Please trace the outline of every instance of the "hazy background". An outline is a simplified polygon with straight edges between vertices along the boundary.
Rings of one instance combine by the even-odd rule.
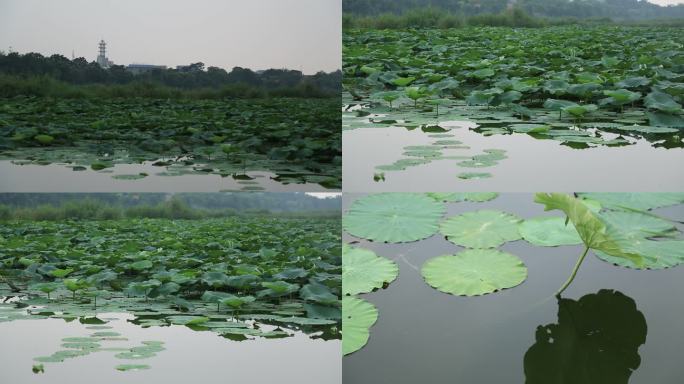
[[[91,61],[96,60],[99,39],[103,39],[108,43],[107,56],[116,64],[124,65],[138,63],[174,66],[200,61],[207,65],[229,69],[238,66],[254,69],[283,68],[299,70],[311,74],[321,70],[334,71],[341,67],[341,0],[63,0],[55,1],[33,0],[0,0],[0,51],[37,52],[48,56],[56,53],[71,58],[72,52]]]
[[[664,5],[683,4],[684,2],[684,0],[647,0],[650,2],[655,4]]]

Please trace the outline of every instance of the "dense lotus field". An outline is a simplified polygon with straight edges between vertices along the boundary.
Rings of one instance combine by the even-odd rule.
[[[487,168],[506,158],[505,148],[482,153],[468,153],[469,145],[458,140],[458,128],[469,129],[486,136],[522,134],[579,149],[632,145],[641,140],[663,148],[682,148],[684,85],[684,30],[671,28],[650,28],[566,26],[532,29],[488,28],[398,30],[349,30],[344,33],[343,64],[345,93],[343,97],[343,128],[347,130],[368,127],[404,127],[409,130],[421,129],[435,141],[431,144],[405,148],[404,157],[391,164],[376,166],[379,178],[385,171],[395,171],[441,159],[459,160],[459,166],[467,168]],[[446,149],[462,149],[463,156],[444,155]],[[462,178],[487,177],[487,173],[477,172]]]
[[[526,255],[516,255],[498,249],[507,242],[524,241],[536,247],[582,246],[575,269],[566,271],[570,277],[565,283],[558,281],[558,297],[572,282],[583,260],[590,254],[618,267],[653,270],[676,267],[684,262],[684,235],[678,228],[679,218],[666,218],[651,211],[657,208],[684,204],[684,193],[579,193],[574,195],[537,193],[533,200],[556,214],[523,218],[511,213],[495,209],[478,209],[451,216],[445,215],[449,205],[470,202],[482,203],[498,198],[498,193],[384,193],[364,196],[353,201],[343,218],[343,229],[356,239],[389,244],[414,243],[413,248],[420,249],[427,239],[437,236],[459,247],[450,254],[435,255],[422,264],[415,266],[416,272],[421,274],[426,284],[438,291],[457,296],[481,296],[513,288],[527,281],[528,271],[523,259]],[[389,286],[398,277],[399,269],[396,262],[358,245],[356,241],[344,245],[342,259],[343,301],[343,354],[350,354],[362,348],[368,342],[370,329],[380,315],[374,305],[358,296]]]
[[[56,99],[29,97],[17,97],[0,101],[0,158],[11,159],[20,164],[32,163],[37,164],[65,163],[76,171],[90,169],[98,171],[120,164],[150,162],[160,167],[160,175],[205,174],[240,175],[248,171],[267,171],[277,174],[276,180],[283,183],[317,183],[329,188],[340,188],[341,146],[339,124],[339,99],[290,99],[286,98],[213,100],[95,99]],[[148,176],[142,173],[122,177],[132,179]]]
[[[108,333],[106,319],[98,318],[99,313],[129,313],[136,317],[132,322],[143,327],[186,325],[197,331],[211,331],[230,339],[239,341],[259,337],[271,338],[290,337],[296,332],[303,332],[314,338],[339,339],[341,280],[340,222],[329,219],[237,218],[179,221],[150,219],[105,221],[28,222],[3,222],[0,232],[0,322],[27,319],[61,318],[69,321],[77,319],[100,330],[90,338],[65,339],[65,350],[35,359],[39,362],[54,362],[101,350],[100,342],[122,336]],[[142,358],[163,350],[160,342],[152,342],[123,352],[123,359]]]

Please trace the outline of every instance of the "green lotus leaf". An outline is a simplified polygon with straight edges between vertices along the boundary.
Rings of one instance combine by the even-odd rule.
[[[519,230],[523,239],[535,245],[544,246],[578,245],[582,244],[582,240],[573,225],[566,222],[565,218],[561,217],[539,217],[525,220],[520,224]]]
[[[468,212],[449,218],[443,222],[440,227],[440,232],[447,237],[448,240],[458,245],[470,248],[492,248],[497,247],[506,242],[517,240],[521,238],[518,227],[521,220],[517,217],[511,214],[505,212],[494,210],[479,210],[481,211]]]
[[[586,247],[596,250],[601,251],[616,257],[626,258],[638,265],[642,265],[643,261],[643,257],[629,249],[625,249],[621,243],[620,245],[621,235],[611,232],[604,222],[588,207],[575,197],[566,194],[556,193],[537,193],[535,196],[535,202],[544,204],[546,211],[555,209],[563,211],[567,216],[568,220],[572,222]]]
[[[355,297],[345,296],[342,300],[342,334],[343,354],[346,355],[354,352],[365,346],[369,338],[369,329],[377,320],[378,316],[378,312],[374,305],[364,300]]]
[[[674,236],[679,234],[672,222],[646,213],[631,211],[607,211],[599,214],[600,219],[606,223],[611,228],[621,233],[619,237],[641,238]]]
[[[307,301],[320,303],[325,304],[337,304],[339,300],[338,296],[332,293],[332,292],[326,285],[314,282],[305,285],[300,289],[299,294],[302,299]]]
[[[255,301],[255,298],[252,296],[241,296],[229,295],[219,301],[221,305],[227,306],[233,308],[239,308],[245,304],[250,303]]]
[[[672,96],[666,93],[658,91],[653,91],[647,95],[644,99],[644,105],[649,108],[658,110],[663,112],[670,113],[674,114],[682,111],[682,106],[673,99]]]
[[[514,132],[521,133],[544,133],[550,131],[550,126],[546,125],[538,124],[514,124],[509,126]]]
[[[337,321],[328,319],[310,318],[298,317],[292,316],[294,317],[280,317],[274,320],[283,323],[287,323],[301,325],[328,325],[337,324]]]
[[[673,115],[665,113],[660,113],[647,112],[646,115],[651,126],[669,127],[676,128],[684,128],[684,117],[677,115]]]
[[[679,129],[675,128],[656,126],[629,125],[627,126],[621,126],[614,128],[625,131],[630,131],[644,133],[674,133],[679,132]]]
[[[438,231],[438,223],[443,214],[445,209],[443,205],[422,194],[410,193],[383,193],[366,196],[355,201],[343,219],[343,226],[346,231],[354,236],[375,241],[395,243],[420,240],[431,236]]]
[[[604,208],[611,209],[625,209],[648,210],[684,203],[684,193],[672,192],[636,193],[628,193],[594,192],[592,193],[578,193],[578,197],[599,201]]]
[[[121,371],[142,370],[150,369],[150,365],[138,364],[122,364],[115,366],[115,369]]]
[[[436,201],[453,202],[469,201],[472,202],[484,202],[492,200],[498,197],[499,194],[495,192],[466,192],[464,193],[427,193],[428,196],[436,200]]]
[[[607,262],[621,266],[636,269],[661,269],[673,267],[678,265],[684,263],[684,240],[654,240],[629,238],[619,242],[620,246],[626,251],[640,255],[642,259],[641,264],[636,264],[632,260],[621,257],[617,257],[600,251],[594,251],[597,257]]]
[[[342,271],[343,293],[346,295],[353,295],[370,292],[392,282],[398,275],[399,270],[396,263],[386,258],[377,256],[374,252],[362,248],[352,247],[346,244],[343,246],[342,263],[343,267]]]
[[[527,278],[527,268],[519,258],[511,254],[492,249],[468,249],[453,255],[445,255],[430,259],[422,266],[421,273],[427,284],[442,292],[458,295],[471,296],[483,295],[519,285]]]
[[[470,179],[477,179],[488,178],[492,177],[492,173],[476,172],[462,172],[457,175],[458,178],[467,180]]]

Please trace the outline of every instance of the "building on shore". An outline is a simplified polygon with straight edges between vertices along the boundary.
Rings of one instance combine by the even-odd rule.
[[[97,64],[101,67],[106,69],[107,68],[111,67],[114,63],[106,57],[106,42],[103,40],[101,40],[98,45],[99,47],[99,53],[96,60]],[[72,55],[73,57],[73,52]]]
[[[167,68],[165,65],[161,65],[141,64],[130,64],[126,67],[127,70],[135,75],[136,75],[148,72],[156,69],[163,70]]]

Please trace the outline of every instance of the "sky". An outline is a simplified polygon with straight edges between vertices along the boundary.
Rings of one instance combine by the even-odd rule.
[[[649,2],[660,5],[667,5],[684,4],[684,0],[648,0]]]
[[[76,57],[85,57],[89,62],[96,59],[99,39],[107,41],[107,56],[116,64],[142,63],[172,66],[202,61],[206,66],[216,66],[230,70],[234,65],[253,69],[284,68],[301,70],[308,75],[320,71],[334,71],[341,67],[341,0],[61,0],[57,1],[35,0],[0,0],[0,51],[37,52],[46,55],[57,53],[70,58],[73,50]]]

